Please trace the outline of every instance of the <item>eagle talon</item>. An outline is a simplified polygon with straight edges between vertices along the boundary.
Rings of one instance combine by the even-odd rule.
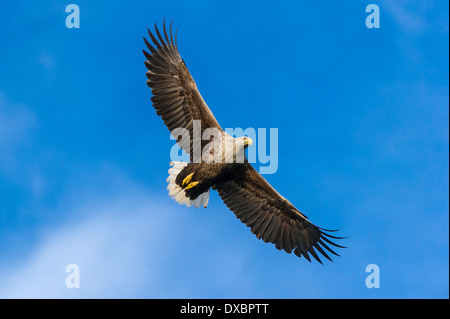
[[[184,186],[190,183],[191,180],[194,173],[189,174],[184,180],[183,179],[182,186]]]
[[[188,184],[188,186],[184,189],[186,190],[190,189],[194,187],[200,183],[198,182],[192,182]]]

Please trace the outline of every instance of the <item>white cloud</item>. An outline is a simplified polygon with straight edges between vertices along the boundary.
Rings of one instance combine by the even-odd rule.
[[[92,198],[92,188],[89,195],[71,194],[80,199],[79,205],[65,204],[56,209],[62,214],[68,216],[63,223],[56,226],[40,229],[37,244],[33,251],[14,264],[21,263],[21,266],[0,269],[0,298],[164,298],[208,297],[212,292],[230,296],[239,291],[235,285],[245,283],[251,278],[247,272],[247,262],[244,253],[219,248],[212,235],[211,230],[200,232],[192,214],[199,214],[199,210],[189,209],[175,205],[168,207],[169,200],[155,200],[152,195],[130,182],[125,181],[121,190],[102,198]],[[80,268],[80,288],[66,288],[65,283],[68,274],[65,270],[68,264],[77,264]],[[203,235],[212,237],[201,249],[213,247],[208,254],[209,260],[199,259],[205,252],[198,254],[196,244],[203,242]],[[84,202],[82,198],[91,198]]]
[[[128,198],[101,205],[85,205],[71,214],[72,218],[58,228],[43,229],[37,248],[28,256],[24,258],[20,268],[7,270],[1,275],[3,284],[0,289],[0,296],[4,298],[35,298],[98,297],[131,296],[150,276],[143,276],[147,272],[152,274],[152,264],[144,262],[149,253],[156,253],[157,248],[147,245],[155,241],[154,237],[162,228],[159,220],[153,220],[149,223],[148,215],[157,208],[149,201],[136,201]],[[65,267],[72,263],[80,266],[81,289],[68,289],[65,285],[66,276]],[[90,213],[92,217],[86,217]]]
[[[4,270],[1,276],[0,298],[82,298],[134,297],[142,291],[156,283],[164,258],[160,259],[164,252],[159,251],[165,247],[158,242],[163,232],[167,231],[172,214],[152,200],[147,198],[128,194],[115,200],[107,200],[101,203],[88,203],[76,208],[68,214],[69,218],[63,225],[40,230],[39,243],[33,252],[22,259],[22,267]],[[68,264],[77,264],[80,268],[80,289],[70,289],[65,286],[66,275],[65,269]]]

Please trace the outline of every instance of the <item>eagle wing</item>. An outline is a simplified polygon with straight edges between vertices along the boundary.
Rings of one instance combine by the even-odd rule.
[[[155,24],[155,29],[157,38],[148,30],[150,38],[154,45],[153,47],[144,37],[145,43],[150,52],[142,50],[147,60],[145,64],[148,70],[146,73],[148,79],[147,83],[150,88],[153,95],[151,99],[158,115],[162,118],[165,124],[177,140],[178,145],[189,155],[192,162],[202,159],[194,158],[193,149],[193,139],[196,138],[201,141],[201,150],[211,140],[202,140],[202,136],[194,136],[193,124],[195,119],[201,121],[201,133],[208,128],[216,128],[223,131],[213,114],[203,99],[185,63],[179,53],[176,41],[176,32],[175,35],[175,41],[172,35],[172,22],[170,25],[170,31],[169,36],[164,22],[163,27],[164,39]],[[183,128],[187,130],[184,135],[179,135],[172,130],[177,128]]]
[[[280,250],[284,249],[288,253],[294,252],[298,257],[304,256],[310,262],[309,252],[318,262],[322,263],[317,252],[331,260],[327,252],[339,256],[328,245],[344,248],[329,239],[343,239],[326,233],[334,230],[326,230],[316,226],[309,221],[307,217],[298,210],[287,200],[280,195],[247,161],[239,167],[229,178],[213,186],[218,192],[223,201],[236,216],[251,229],[258,239],[275,244],[276,248]]]

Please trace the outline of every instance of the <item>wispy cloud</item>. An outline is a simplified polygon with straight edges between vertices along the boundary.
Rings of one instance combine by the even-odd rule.
[[[157,279],[162,265],[151,257],[160,255],[157,238],[167,227],[167,219],[162,220],[154,211],[161,210],[152,200],[127,197],[112,202],[99,204],[87,204],[71,213],[73,219],[58,227],[43,230],[39,240],[40,243],[34,251],[23,259],[22,266],[18,269],[10,269],[3,272],[1,281],[0,294],[3,298],[54,298],[133,297],[148,286],[152,287]],[[65,286],[66,273],[64,268],[69,264],[77,264],[80,268],[80,289],[70,289]]]
[[[39,60],[40,64],[47,68],[52,68],[54,65],[54,61],[53,57],[49,54],[45,52],[42,52],[39,56]]]
[[[398,26],[406,33],[416,35],[431,32],[437,32],[448,33],[449,28],[448,13],[448,7],[445,6],[443,2],[431,1],[403,0],[399,0],[397,1],[383,1],[381,8],[393,17]]]
[[[415,1],[401,0],[399,1],[384,1],[383,6],[391,15],[395,20],[402,30],[406,32],[425,32],[429,26],[429,22],[426,18],[426,12],[434,6],[432,1],[423,2],[425,1]]]
[[[26,106],[18,103],[14,103],[8,100],[4,92],[0,92],[0,157],[2,153],[4,158],[7,153],[8,153],[15,144],[27,138],[27,135],[36,124],[36,118],[30,109]]]
[[[0,177],[4,177],[10,182],[24,186],[32,191],[32,193],[38,196],[43,193],[45,186],[45,180],[40,172],[33,164],[26,161],[22,155],[32,142],[34,132],[38,125],[37,117],[28,106],[11,101],[4,93],[0,91]]]
[[[196,243],[200,241],[199,237],[210,233],[206,229],[201,236],[193,220],[187,219],[182,207],[176,205],[168,207],[166,202],[157,199],[147,191],[129,181],[122,183],[122,188],[102,198],[91,196],[95,190],[89,189],[90,194],[74,193],[67,197],[79,198],[79,204],[72,202],[60,206],[57,210],[67,217],[64,222],[57,225],[41,228],[37,237],[37,246],[19,261],[20,266],[0,269],[0,297],[5,298],[124,298],[147,297],[152,298],[169,297],[204,297],[213,294],[232,295],[238,283],[244,283],[252,279],[247,270],[245,254],[224,249],[212,249],[209,255],[210,259],[199,264],[196,258],[189,260]],[[77,264],[80,268],[80,288],[66,288],[65,283],[67,275],[65,269],[68,264]],[[205,246],[218,246],[213,239]],[[191,272],[191,276],[185,277],[186,268]],[[219,273],[226,269],[226,275]],[[205,278],[214,278],[211,282]],[[81,198],[91,198],[85,201]],[[191,213],[197,213],[192,208]]]

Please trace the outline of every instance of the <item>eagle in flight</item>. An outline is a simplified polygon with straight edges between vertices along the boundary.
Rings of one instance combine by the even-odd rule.
[[[197,207],[207,207],[210,189],[216,190],[228,208],[261,240],[275,244],[276,249],[292,252],[299,257],[303,256],[311,262],[310,254],[321,263],[318,253],[331,261],[329,254],[339,256],[330,246],[345,248],[331,241],[335,239],[344,239],[328,234],[335,231],[321,228],[310,222],[308,218],[283,197],[252,167],[245,156],[245,150],[253,141],[247,137],[234,138],[223,130],[202,97],[185,63],[179,53],[177,43],[177,31],[174,39],[172,31],[172,22],[168,33],[164,22],[162,35],[155,24],[156,36],[148,29],[149,36],[153,45],[144,37],[145,44],[150,52],[143,50],[146,59],[145,64],[146,68],[147,84],[151,89],[153,106],[175,138],[181,149],[190,155],[190,163],[173,161],[167,178],[169,195],[179,203]],[[195,151],[194,139],[199,135],[194,128],[196,123],[201,123],[200,130],[202,135],[206,129],[214,129],[220,133],[220,137],[213,135],[208,139],[201,139],[201,153]],[[184,134],[173,134],[179,128]],[[223,152],[226,148],[232,152]],[[239,162],[237,158],[245,158]]]

